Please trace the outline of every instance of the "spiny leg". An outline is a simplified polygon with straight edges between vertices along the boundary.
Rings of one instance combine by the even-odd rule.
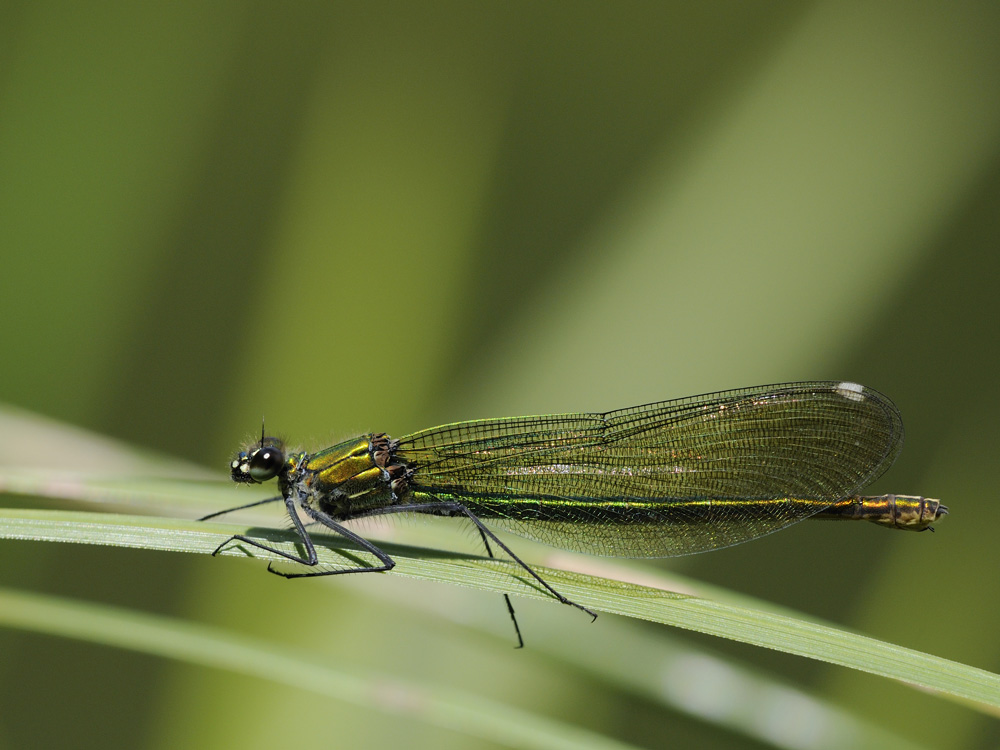
[[[434,503],[416,503],[405,505],[395,505],[377,509],[366,513],[358,514],[355,518],[367,517],[391,513],[404,512],[426,513],[436,511],[456,512],[464,515],[470,519],[480,531],[481,535],[488,537],[514,561],[526,571],[560,602],[574,607],[583,611],[592,616],[593,620],[597,619],[597,614],[588,608],[569,599],[557,591],[516,555],[491,531],[483,524],[481,520],[464,505],[456,502],[441,501]]]
[[[383,572],[391,570],[397,564],[390,556],[370,541],[341,525],[325,514],[317,511],[305,508],[311,518],[329,528],[374,555],[383,564],[379,566],[368,566],[336,570],[325,570],[307,573],[287,573],[276,570],[269,564],[268,571],[289,579],[295,578],[314,577],[353,573],[372,572]],[[312,542],[301,520],[294,511],[294,502],[290,501],[290,515],[296,530],[306,543],[314,559],[316,555]]]
[[[517,648],[524,648],[524,643],[514,609],[509,595],[504,592],[503,597],[514,627],[518,642]],[[487,537],[482,529],[478,529],[488,555],[491,559],[495,559]]]
[[[199,521],[205,521],[225,514],[274,502],[284,499],[280,496],[275,497],[253,502],[248,504],[234,507],[212,513],[197,519]]]
[[[285,552],[275,547],[270,546],[244,535],[234,535],[222,543],[211,554],[216,557],[227,545],[234,541],[240,541],[257,548],[275,554],[299,564],[308,565],[316,565],[318,561],[314,545],[301,523],[296,512],[294,500],[290,498],[285,498],[286,509],[298,535],[306,548],[307,556],[305,557]],[[242,507],[251,507],[259,503],[255,503],[249,506]]]
[[[212,554],[216,555],[231,542],[239,541],[262,550],[273,553],[298,564],[312,566],[318,565],[318,558],[314,544],[297,513],[295,499],[285,498],[286,509],[296,532],[306,549],[306,556],[295,555],[265,544],[244,535],[234,535],[218,546]],[[392,569],[395,563],[387,554],[370,542],[320,514],[311,514],[318,521],[375,555],[383,564],[379,566],[372,566],[341,570],[326,570],[308,573],[287,573],[274,569],[269,561],[268,572],[287,578],[311,577],[360,572],[380,572]],[[260,503],[254,503],[246,507],[251,507]]]

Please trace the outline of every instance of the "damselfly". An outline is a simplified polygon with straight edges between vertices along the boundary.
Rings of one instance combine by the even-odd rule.
[[[260,483],[277,477],[280,496],[230,510],[283,500],[305,554],[292,554],[244,535],[232,536],[216,552],[235,540],[309,567],[319,566],[314,543],[300,514],[348,539],[375,557],[376,565],[298,572],[270,571],[289,578],[390,570],[396,564],[384,550],[343,525],[347,521],[396,513],[416,513],[465,518],[475,525],[491,558],[491,541],[559,601],[597,615],[563,596],[511,551],[490,526],[558,547],[600,555],[626,557],[667,557],[716,549],[749,541],[807,518],[867,520],[887,527],[923,531],[948,511],[938,500],[905,495],[857,496],[858,492],[882,475],[897,457],[903,442],[902,420],[892,401],[876,391],[852,382],[829,381],[781,384],[731,390],[602,413],[582,413],[481,420],[444,425],[394,439],[381,432],[362,435],[315,453],[288,451],[279,439],[262,435],[231,461],[231,477],[237,483]]]

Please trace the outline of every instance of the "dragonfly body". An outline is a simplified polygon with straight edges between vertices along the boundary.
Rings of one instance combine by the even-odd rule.
[[[872,389],[848,381],[820,381],[744,388],[608,412],[482,420],[445,425],[394,439],[382,433],[367,433],[315,453],[287,452],[281,441],[265,436],[238,454],[231,464],[232,479],[241,483],[258,483],[276,477],[288,512],[306,548],[306,556],[290,555],[243,536],[234,537],[302,564],[316,566],[316,553],[297,511],[361,545],[379,559],[381,565],[280,575],[291,577],[391,569],[393,562],[385,552],[341,525],[353,519],[403,512],[466,517],[476,525],[491,556],[491,539],[560,600],[571,605],[510,551],[489,527],[500,529],[556,546],[595,554],[629,557],[662,557],[699,552],[742,543],[808,518],[870,521],[897,529],[924,530],[948,510],[936,500],[906,495],[859,496],[859,491],[882,475],[902,449],[903,431],[899,412],[889,399]]]
[[[832,502],[827,498],[781,497],[645,497],[641,496],[593,497],[563,497],[535,494],[491,496],[425,484],[418,468],[412,468],[396,455],[398,443],[382,433],[356,437],[317,453],[290,453],[279,483],[284,497],[292,493],[300,505],[340,521],[381,514],[396,505],[436,505],[444,499],[465,504],[479,519],[522,522],[536,525],[578,523],[592,535],[595,529],[586,526],[652,526],[688,537],[695,533],[688,527],[701,525],[712,531],[732,516],[768,518],[814,518],[826,520],[864,520],[898,529],[923,531],[942,515],[939,500],[908,495],[852,496]],[[575,468],[561,464],[533,467],[534,474],[568,474]],[[619,550],[607,543],[594,552],[614,556]],[[620,549],[622,556],[635,556],[634,548]],[[238,465],[232,469],[239,474],[249,470]],[[456,515],[430,509],[433,515]]]

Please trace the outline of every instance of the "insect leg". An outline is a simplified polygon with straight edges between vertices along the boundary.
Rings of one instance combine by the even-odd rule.
[[[374,512],[359,514],[357,517],[403,512],[442,514],[451,513],[460,513],[469,518],[479,530],[481,535],[490,539],[514,561],[526,571],[560,602],[577,608],[592,616],[595,621],[598,615],[591,610],[567,598],[557,591],[517,556],[491,531],[483,524],[481,520],[464,505],[458,502],[443,501],[430,503],[417,503],[402,505],[393,505],[378,509]]]
[[[274,502],[283,499],[281,496],[277,496],[263,500],[257,501],[244,505],[234,507],[212,513],[197,519],[199,521],[204,521],[226,514],[233,512]]]
[[[382,562],[381,566],[362,567],[343,570],[325,570],[308,573],[288,573],[274,569],[270,562],[267,571],[286,578],[311,577],[359,572],[379,572],[392,569],[395,563],[387,554],[372,543],[342,526],[323,514],[313,512],[309,514],[319,522],[370,552]],[[286,508],[293,527],[306,549],[306,556],[295,555],[265,544],[244,535],[234,535],[218,546],[213,553],[213,557],[233,541],[239,541],[262,550],[273,553],[298,564],[313,566],[318,565],[318,557],[313,542],[297,512],[295,498],[285,498]],[[251,507],[262,503],[254,503],[244,507]],[[264,502],[269,502],[282,498],[273,498]]]
[[[315,577],[342,574],[368,572],[382,572],[390,570],[395,566],[395,561],[386,553],[373,543],[341,525],[325,514],[306,507],[306,511],[310,517],[374,555],[383,565],[333,570],[323,570],[306,573],[288,573],[276,570],[269,563],[268,571],[285,578],[294,578]],[[312,560],[305,564],[316,565],[318,561],[313,543],[295,509],[294,501],[288,500],[289,513],[296,531],[306,545]]]
[[[287,510],[295,528],[306,549],[307,556],[303,557],[291,554],[265,544],[244,535],[234,535],[218,546],[213,553],[213,557],[233,541],[240,541],[252,546],[278,555],[294,562],[306,565],[316,565],[318,561],[313,543],[302,525],[296,511],[294,498],[284,498]]]
[[[524,642],[519,627],[514,609],[509,595],[504,592],[503,598],[512,621],[518,641],[518,646],[515,648],[524,648]],[[480,527],[479,532],[489,557],[494,560],[494,556],[487,537]]]

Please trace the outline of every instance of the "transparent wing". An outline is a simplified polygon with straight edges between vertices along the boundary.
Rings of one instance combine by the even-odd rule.
[[[904,435],[898,410],[883,394],[853,383],[832,381],[783,384],[726,391],[597,414],[570,414],[476,421],[444,425],[401,438],[395,456],[416,470],[411,485],[430,494],[454,496],[480,516],[518,534],[560,547],[615,556],[667,556],[713,549],[746,541],[792,524],[859,490],[879,477],[896,460]]]

